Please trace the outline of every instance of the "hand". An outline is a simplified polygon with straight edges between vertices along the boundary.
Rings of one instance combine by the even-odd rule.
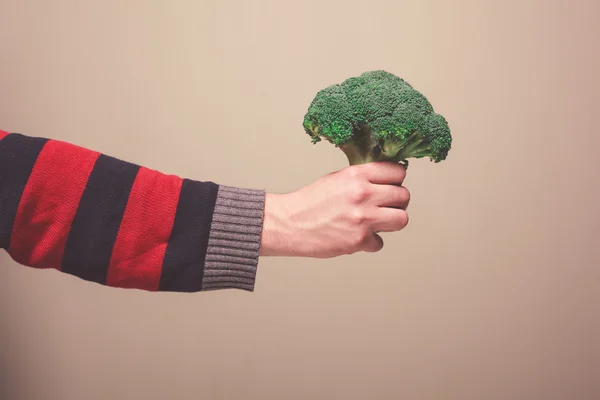
[[[375,162],[359,165],[355,165],[327,175],[308,185],[294,192],[286,194],[266,194],[265,215],[260,252],[260,256],[287,256],[327,258],[350,254],[361,251],[376,252],[383,248],[383,240],[376,232],[389,232],[402,230],[408,224],[408,216],[406,212],[410,196],[408,190],[402,186],[406,172],[405,166],[389,162]]]

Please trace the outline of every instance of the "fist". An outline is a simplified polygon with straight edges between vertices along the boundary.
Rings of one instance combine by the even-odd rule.
[[[406,174],[406,168],[400,164],[388,162],[376,162],[359,165],[354,165],[324,176],[316,181],[294,192],[286,194],[266,194],[265,216],[260,254],[265,255],[328,258],[360,252],[376,252],[382,249],[384,243],[378,232],[390,232],[402,230],[408,223],[407,209],[410,199],[409,191],[402,185]]]

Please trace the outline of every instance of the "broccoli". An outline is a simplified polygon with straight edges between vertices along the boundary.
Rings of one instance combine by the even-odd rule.
[[[333,85],[319,91],[310,105],[304,118],[303,125],[305,132],[311,136],[313,144],[319,142],[323,138],[342,150],[347,157],[350,165],[362,164],[377,161],[387,161],[403,163],[407,167],[409,158],[419,158],[428,157],[435,163],[445,160],[451,147],[452,139],[448,123],[442,115],[436,113],[428,100],[404,80],[383,70],[364,72],[360,76],[350,78],[339,84]]]

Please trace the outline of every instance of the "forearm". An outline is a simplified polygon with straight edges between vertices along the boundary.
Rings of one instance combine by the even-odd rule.
[[[264,191],[233,188],[209,182],[200,182],[168,175],[64,142],[0,132],[0,244],[17,263],[36,268],[51,268],[108,286],[156,291],[172,291],[193,292],[203,290],[227,288],[254,290],[263,222]]]

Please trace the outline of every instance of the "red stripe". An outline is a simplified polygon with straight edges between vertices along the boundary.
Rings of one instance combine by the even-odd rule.
[[[16,261],[29,267],[61,269],[62,256],[71,225],[89,176],[99,155],[100,154],[65,142],[49,140],[38,157],[22,196],[13,227],[9,252]]]
[[[0,140],[1,140],[9,134],[10,133],[0,130]]]
[[[127,288],[134,288],[154,291],[158,290],[164,256],[173,226],[183,179],[174,176],[165,174],[141,167],[135,180],[117,237],[110,263],[106,282],[108,286]]]

